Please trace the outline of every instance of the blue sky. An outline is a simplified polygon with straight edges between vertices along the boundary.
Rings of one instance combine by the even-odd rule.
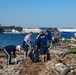
[[[76,27],[76,0],[0,0],[0,24],[5,25],[12,25],[26,27]]]

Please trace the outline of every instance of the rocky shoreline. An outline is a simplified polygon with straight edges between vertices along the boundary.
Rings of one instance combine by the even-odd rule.
[[[21,61],[19,63],[15,65],[11,65],[7,66],[6,63],[6,58],[4,53],[0,52],[0,75],[76,75],[76,49],[75,51],[76,45],[75,45],[76,43],[72,41],[69,41],[63,42],[62,41],[60,42],[59,43],[52,46],[50,46],[49,51],[50,52],[51,60],[48,61],[43,63],[44,62],[40,62],[34,63],[30,60],[30,58],[26,60],[23,59],[23,49],[20,54],[20,52],[17,52],[17,59]]]

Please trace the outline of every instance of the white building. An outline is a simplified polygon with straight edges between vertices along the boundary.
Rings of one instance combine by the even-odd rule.
[[[18,33],[20,32],[14,29],[4,29],[5,32],[3,33]]]
[[[12,33],[18,33],[20,32],[14,29],[12,29]]]
[[[76,32],[76,28],[59,28],[57,29],[61,32]]]
[[[33,29],[28,28],[24,28],[26,29],[23,29],[22,33],[30,33],[28,32],[38,33],[42,30],[38,28],[31,28]]]

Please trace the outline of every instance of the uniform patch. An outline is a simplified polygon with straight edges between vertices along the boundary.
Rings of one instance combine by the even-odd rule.
[[[41,38],[45,38],[45,36],[41,36]]]

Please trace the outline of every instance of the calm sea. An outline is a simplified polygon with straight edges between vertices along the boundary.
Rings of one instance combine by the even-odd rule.
[[[0,48],[2,48],[6,46],[7,45],[13,45],[11,44],[16,45],[21,45],[22,47],[22,43],[24,39],[24,37],[27,35],[25,34],[0,34]],[[61,37],[68,38],[70,39],[73,35],[75,33],[61,33]],[[33,34],[33,36],[31,38],[32,41],[35,42],[35,39],[38,34]]]

